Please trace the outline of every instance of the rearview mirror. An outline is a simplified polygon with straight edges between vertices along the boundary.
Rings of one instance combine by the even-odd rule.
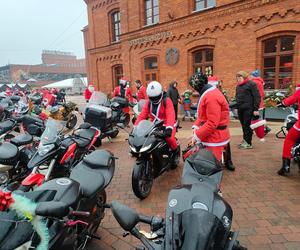
[[[135,210],[128,207],[116,201],[111,202],[111,206],[112,212],[115,218],[123,229],[130,232],[136,225],[139,221],[139,216]]]

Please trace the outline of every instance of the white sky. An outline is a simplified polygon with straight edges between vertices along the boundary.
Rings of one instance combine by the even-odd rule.
[[[78,58],[84,58],[84,48],[83,35],[81,31],[83,27],[87,25],[87,16],[86,5],[83,0],[0,0],[0,67],[9,63],[20,64],[36,64],[41,63],[41,54],[43,49],[57,50],[69,52],[73,52]]]

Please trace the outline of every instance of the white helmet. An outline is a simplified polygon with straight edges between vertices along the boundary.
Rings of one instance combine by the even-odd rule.
[[[149,83],[147,87],[147,94],[151,102],[153,102],[155,104],[159,103],[162,99],[163,95],[163,91],[162,87],[160,83],[156,81],[153,81]]]

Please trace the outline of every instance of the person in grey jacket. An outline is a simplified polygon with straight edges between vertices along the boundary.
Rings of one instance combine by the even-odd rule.
[[[252,149],[252,138],[253,132],[250,127],[252,119],[259,116],[259,112],[260,100],[261,100],[259,92],[255,83],[248,79],[249,74],[244,71],[239,71],[236,76],[237,80],[236,93],[236,99],[239,119],[242,126],[243,132],[243,140],[239,147],[239,148],[244,149]]]

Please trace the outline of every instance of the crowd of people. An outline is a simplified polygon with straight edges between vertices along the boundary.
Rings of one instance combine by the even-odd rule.
[[[130,102],[143,100],[147,101],[134,125],[137,126],[141,120],[150,118],[151,121],[164,121],[165,129],[164,134],[171,150],[174,151],[174,156],[178,148],[178,142],[176,139],[176,133],[179,127],[178,118],[178,107],[182,104],[184,113],[183,120],[187,118],[194,122],[192,136],[191,145],[200,143],[205,146],[208,150],[212,151],[218,160],[223,160],[224,165],[231,171],[235,170],[231,157],[229,125],[230,121],[230,111],[232,108],[236,109],[243,133],[243,139],[238,146],[239,149],[252,149],[253,128],[250,127],[254,120],[264,119],[265,114],[264,109],[264,80],[261,78],[259,69],[249,73],[245,71],[239,71],[236,75],[236,88],[235,101],[233,105],[229,105],[229,100],[222,90],[222,82],[215,76],[207,76],[201,72],[193,74],[189,80],[189,84],[192,90],[187,90],[181,95],[179,94],[177,81],[172,81],[168,89],[165,93],[161,84],[156,81],[149,82],[146,87],[140,80],[135,80],[135,86],[138,92],[134,95],[130,87],[130,81],[123,77],[119,81],[119,85],[113,90],[113,97],[120,97],[127,98]],[[296,142],[300,137],[300,126],[299,122],[290,130],[285,141],[282,156],[282,166],[278,172],[279,175],[283,175],[289,172],[291,155],[291,149]],[[284,100],[279,106],[288,106],[300,101],[300,90],[297,89],[294,95]],[[95,87],[90,84],[85,93],[85,98],[87,103]],[[195,91],[199,97],[196,105],[193,105],[192,98]],[[269,132],[270,128],[264,124],[264,131]],[[129,112],[129,107],[124,111]]]

